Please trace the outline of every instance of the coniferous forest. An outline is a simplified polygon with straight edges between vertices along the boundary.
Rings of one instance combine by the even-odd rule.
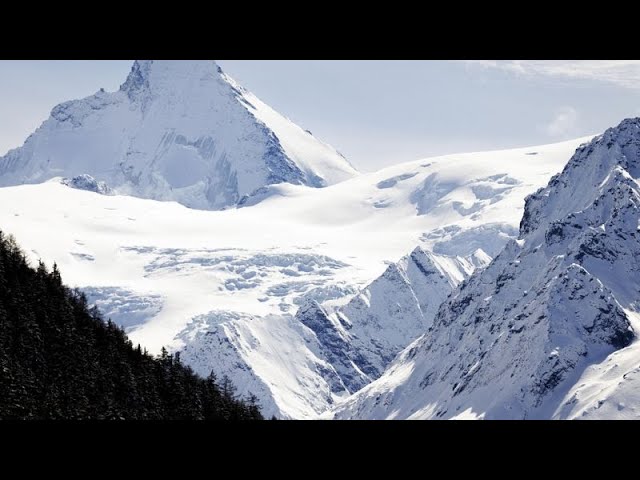
[[[50,273],[41,262],[36,269],[29,266],[24,255],[12,237],[7,237],[0,232],[0,419],[69,419],[228,420],[252,420],[263,419],[254,397],[244,400],[236,398],[234,387],[227,377],[217,381],[213,373],[206,379],[199,378],[191,369],[180,362],[179,354],[172,355],[163,350],[160,357],[154,358],[138,346],[134,347],[121,329],[110,321],[105,322],[97,308],[89,308],[85,295],[65,286],[56,267]]]

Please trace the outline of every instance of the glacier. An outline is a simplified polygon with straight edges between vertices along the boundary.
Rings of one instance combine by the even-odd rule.
[[[556,144],[502,151],[451,155],[400,164],[321,188],[283,183],[266,187],[271,192],[257,203],[218,211],[189,209],[179,203],[137,198],[114,192],[107,195],[63,185],[57,177],[45,183],[0,188],[0,222],[4,231],[17,236],[33,262],[41,258],[50,266],[55,261],[70,285],[85,289],[109,316],[126,328],[131,339],[156,353],[163,346],[177,352],[200,373],[228,374],[242,393],[258,394],[266,415],[284,418],[315,418],[382,374],[404,348],[431,327],[438,306],[458,284],[491,261],[510,240],[516,239],[526,196],[545,185],[587,138]]]

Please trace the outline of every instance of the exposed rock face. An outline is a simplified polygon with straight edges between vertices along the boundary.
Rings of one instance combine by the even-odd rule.
[[[330,314],[314,301],[310,302],[299,309],[295,318],[314,332],[324,356],[338,374],[347,393],[353,393],[379,377],[400,351],[430,327],[439,306],[463,278],[467,278],[475,268],[485,266],[480,263],[474,265],[471,259],[437,256],[418,247],[411,254],[404,257],[397,263],[391,264],[383,274],[352,299],[349,303]]]
[[[207,375],[214,364],[217,372],[223,372],[232,378],[240,392],[258,394],[265,414],[285,418],[313,418],[341,399],[355,392],[380,376],[386,367],[403,348],[430,326],[437,307],[460,281],[483,264],[478,255],[474,256],[475,265],[468,259],[438,256],[418,248],[388,268],[385,273],[365,288],[346,305],[330,313],[311,297],[303,302],[295,315],[258,317],[227,312],[214,312],[194,319],[179,336],[185,345],[181,352],[183,360],[202,375]],[[300,392],[314,392],[304,396]]]
[[[527,198],[519,240],[511,241],[491,265],[461,284],[453,295],[441,305],[432,326],[419,340],[404,351],[382,377],[337,408],[337,418],[553,418],[566,394],[589,366],[600,363],[614,352],[629,346],[636,336],[631,324],[640,299],[640,240],[638,231],[640,214],[640,119],[630,119],[579,148],[564,170],[550,181],[549,185]]]
[[[111,188],[104,182],[100,182],[96,180],[91,176],[86,174],[83,174],[70,179],[63,179],[62,182],[63,184],[75,189],[88,191],[105,195],[112,193]]]

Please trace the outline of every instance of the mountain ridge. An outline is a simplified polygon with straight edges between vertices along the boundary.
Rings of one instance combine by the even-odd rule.
[[[575,418],[576,411],[595,416],[602,405],[609,404],[604,396],[596,409],[592,397],[584,398],[584,393],[595,389],[594,385],[581,382],[580,378],[605,370],[609,372],[608,395],[616,399],[617,385],[630,385],[622,379],[630,370],[614,375],[609,369],[614,358],[626,359],[627,365],[633,365],[633,351],[637,362],[637,315],[640,280],[638,221],[640,214],[640,188],[636,177],[640,172],[640,119],[627,119],[587,144],[581,145],[562,171],[551,179],[548,185],[527,197],[519,238],[511,241],[487,268],[469,278],[440,306],[432,328],[406,350],[381,378],[335,408],[335,418],[407,418],[418,419],[449,418]],[[625,402],[619,401],[619,411],[626,410]]]

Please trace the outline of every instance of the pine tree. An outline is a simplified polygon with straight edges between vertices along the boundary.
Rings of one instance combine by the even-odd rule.
[[[248,399],[247,398],[248,419],[261,419],[262,415],[260,413],[260,407],[258,397],[251,393],[250,392]]]
[[[50,273],[41,261],[35,269],[30,268],[13,238],[5,236],[0,230],[0,419],[205,419],[209,420],[262,419],[255,398],[246,403],[236,398],[236,391],[229,378],[224,378],[222,387],[218,386],[215,374],[201,380],[190,368],[182,364],[179,353],[173,355],[163,348],[159,358],[154,358],[139,346],[134,348],[122,329],[109,320],[105,322],[97,307],[89,308],[85,294],[64,286],[57,264]]]

